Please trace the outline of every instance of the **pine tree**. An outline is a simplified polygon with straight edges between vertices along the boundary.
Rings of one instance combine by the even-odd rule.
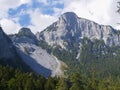
[[[83,79],[79,73],[74,73],[71,78],[71,81],[72,85],[70,89],[71,90],[84,90],[85,85],[85,81],[84,83]]]
[[[35,90],[35,87],[33,78],[28,78],[26,82],[25,89],[23,90]]]
[[[45,90],[54,90],[55,88],[55,80],[54,82],[53,78],[49,77],[47,80],[46,84],[45,85]]]
[[[68,82],[65,78],[61,78],[58,82],[56,86],[56,90],[69,90]]]

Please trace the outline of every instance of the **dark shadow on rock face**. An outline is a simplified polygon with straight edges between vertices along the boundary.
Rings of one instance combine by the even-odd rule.
[[[51,70],[48,69],[42,66],[36,62],[33,58],[21,51],[22,50],[17,49],[17,51],[20,56],[24,61],[24,62],[30,66],[35,72],[44,76],[47,77],[51,75]]]

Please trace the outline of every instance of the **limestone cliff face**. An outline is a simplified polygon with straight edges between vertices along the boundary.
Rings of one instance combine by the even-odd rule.
[[[81,39],[85,37],[89,38],[91,40],[97,39],[102,40],[104,40],[105,44],[109,46],[114,45],[120,45],[120,39],[119,32],[111,27],[111,26],[100,25],[92,21],[86,19],[80,18],[74,13],[72,12],[68,12],[61,15],[61,16],[58,21],[57,21],[45,29],[45,30],[38,34],[37,32],[37,37],[39,40],[43,40],[47,42],[48,44],[52,46],[54,45],[58,45],[62,47],[62,48],[66,48],[68,45],[69,47],[68,42],[75,43],[77,42],[80,43]]]

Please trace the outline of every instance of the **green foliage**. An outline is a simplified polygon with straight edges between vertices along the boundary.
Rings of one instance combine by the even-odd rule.
[[[35,82],[35,84],[36,90],[44,90],[44,84],[46,83],[46,79],[44,77],[40,76],[38,76],[38,78]]]
[[[90,77],[86,77],[88,76],[78,73],[73,73],[70,77],[66,78],[51,78],[53,77],[43,78],[45,77],[38,75],[33,74],[35,73],[26,73],[21,71],[17,69],[16,70],[12,68],[7,66],[5,67],[0,66],[0,90],[119,90],[120,88],[120,77],[114,78],[113,78],[110,76],[109,76],[105,78],[100,78],[100,79],[96,77],[96,73],[94,72],[92,72],[92,76]]]
[[[49,77],[45,85],[45,90],[54,90],[55,88],[55,81],[50,77]]]
[[[64,78],[60,78],[57,84],[56,89],[57,90],[69,90],[68,80]]]
[[[71,90],[85,90],[86,84],[84,81],[82,76],[78,73],[74,73],[71,77],[71,81],[72,85],[70,89]]]
[[[26,90],[35,90],[35,87],[33,78],[29,78],[26,80],[25,89]]]
[[[111,46],[113,47],[106,46],[104,42],[99,40],[94,40],[93,42],[91,41],[85,41],[88,43],[84,44],[86,43],[82,43],[83,46],[82,46],[80,58],[82,64],[81,66],[83,71],[88,74],[92,71],[94,70],[98,75],[100,77],[107,77],[109,74],[113,76],[117,76],[120,75],[119,71],[120,72],[119,66],[120,68],[120,58],[119,53],[120,55],[120,50],[119,46]]]
[[[34,73],[29,73],[21,72],[20,70],[16,69],[16,70],[12,68],[7,66],[5,67],[0,66],[0,90],[44,90],[44,86],[46,82],[46,79],[43,77],[39,75],[39,76],[32,74]]]

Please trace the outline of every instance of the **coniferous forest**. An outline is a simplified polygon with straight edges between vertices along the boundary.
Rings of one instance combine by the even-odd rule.
[[[23,72],[18,69],[14,69],[8,66],[4,67],[0,66],[0,90],[120,90],[120,79],[119,77],[113,78],[111,76],[104,78],[96,78],[96,76],[94,72],[92,72],[92,76],[90,77],[88,77],[79,73],[73,73],[71,76],[67,77],[50,77],[46,78],[42,76],[34,74],[34,73]]]

